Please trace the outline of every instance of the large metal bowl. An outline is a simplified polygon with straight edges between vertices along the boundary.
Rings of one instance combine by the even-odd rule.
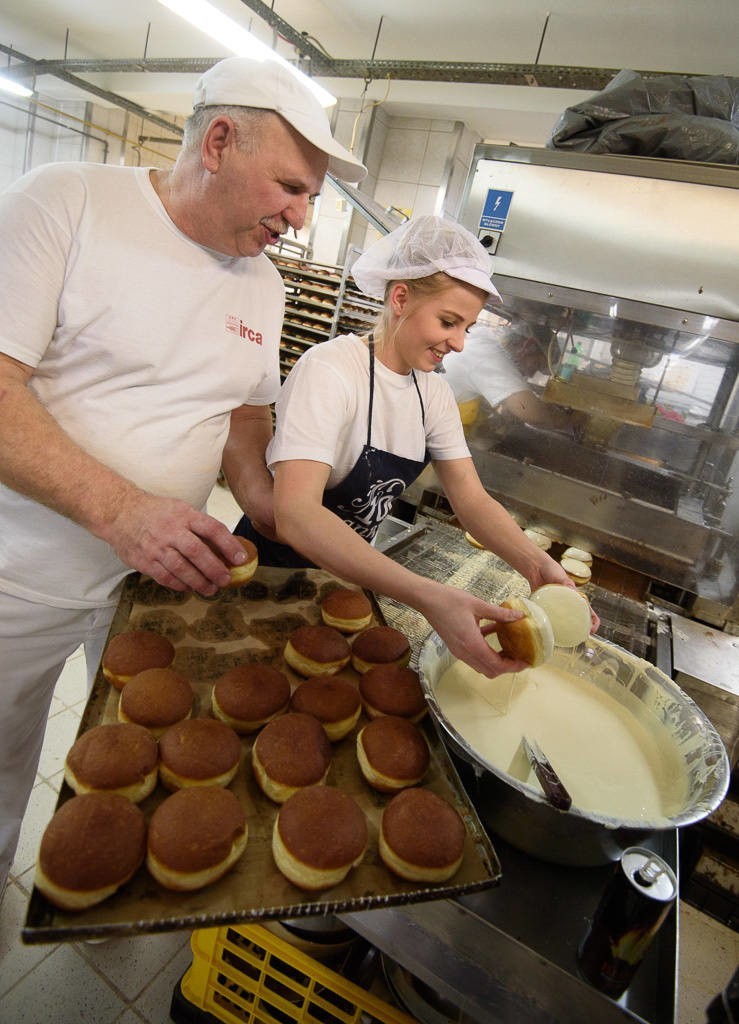
[[[643,840],[651,832],[693,824],[710,814],[722,801],[728,788],[730,775],[728,757],[718,732],[692,699],[661,671],[610,642],[591,637],[587,644],[573,651],[556,650],[550,665],[584,677],[653,725],[657,722],[667,728],[683,760],[688,778],[687,794],[684,806],[673,816],[653,821],[624,820],[572,808],[565,812],[556,809],[545,800],[540,789],[516,779],[478,754],[445,718],[436,697],[436,687],[443,674],[456,660],[435,632],[424,642],[417,665],[429,707],[444,742],[462,760],[461,773],[480,817],[487,828],[518,849],[547,861],[569,865],[597,865],[617,860],[625,848]]]

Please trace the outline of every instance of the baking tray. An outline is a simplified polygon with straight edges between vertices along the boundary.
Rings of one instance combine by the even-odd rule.
[[[450,801],[463,817],[467,834],[462,866],[450,881],[437,885],[405,882],[390,874],[378,858],[379,819],[389,797],[370,788],[362,777],[356,759],[356,733],[367,722],[363,715],[352,733],[334,747],[327,783],[344,789],[356,799],[368,819],[369,845],[363,861],[342,883],[319,895],[304,893],[287,881],[275,867],[271,851],[272,827],[279,807],[262,794],[251,773],[251,749],[255,736],[242,737],[243,763],[230,787],[246,810],[248,833],[246,851],[234,868],[219,881],[195,893],[175,893],[162,888],[143,867],[111,898],[82,912],[65,912],[56,908],[34,887],[21,937],[25,943],[55,942],[211,927],[224,924],[356,911],[458,895],[496,885],[501,874],[499,861],[444,747],[429,721],[421,723],[431,751],[431,765],[423,785]],[[290,570],[261,567],[246,587],[224,591],[212,599],[169,591],[145,577],[133,576],[127,581],[110,630],[110,636],[132,628],[154,628],[171,638],[176,650],[174,667],[189,678],[195,692],[193,716],[209,716],[212,684],[226,669],[247,661],[273,665],[285,672],[294,688],[302,679],[284,663],[283,652],[288,634],[300,625],[319,623],[321,596],[341,582],[323,570]],[[118,694],[99,671],[84,711],[78,735],[101,723],[117,721]],[[168,794],[160,784],[140,806],[147,819]],[[74,795],[64,782],[57,806]],[[379,606],[372,600],[375,625],[384,622]],[[358,682],[358,675],[348,666],[341,674]]]

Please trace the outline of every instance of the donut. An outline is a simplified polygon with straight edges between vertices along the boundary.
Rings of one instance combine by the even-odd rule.
[[[386,626],[374,626],[363,631],[354,639],[351,650],[352,667],[361,674],[378,665],[393,665],[406,666],[410,660],[411,651],[409,643],[405,635],[395,628]]]
[[[394,792],[419,783],[427,772],[430,762],[430,752],[426,741],[419,728],[406,718],[386,715],[375,719],[361,729],[357,737],[356,748],[358,762],[364,779],[375,789],[382,792]]]
[[[35,885],[52,904],[63,910],[80,911],[96,905],[109,897],[132,876],[144,861],[146,850],[146,823],[142,811],[126,797],[113,792],[94,792],[74,796],[59,807],[46,827],[41,841],[35,875]]]
[[[272,836],[272,850],[275,863],[280,872],[293,884],[306,891],[321,891],[337,885],[361,862],[367,848],[368,832],[365,816],[356,801],[347,793],[332,786],[318,785],[299,790],[283,803],[275,819]]]
[[[100,724],[83,733],[75,742],[68,752],[65,760],[64,779],[77,795],[99,791],[117,793],[138,804],[152,792],[157,782],[159,753],[156,740],[144,726],[130,723]]]
[[[283,803],[299,789],[324,782],[331,762],[332,749],[324,728],[318,720],[311,715],[294,712],[289,712],[266,724],[257,737],[252,747],[252,764],[256,780],[263,793],[276,803]]]
[[[531,528],[526,528],[523,532],[536,546],[547,552],[552,545],[552,540],[549,536]]]
[[[247,560],[242,565],[228,565],[231,578],[230,582],[226,586],[232,588],[241,586],[248,582],[254,575],[258,567],[258,551],[256,545],[248,539],[237,535],[235,538],[242,546],[247,556]]]
[[[290,632],[284,651],[284,656],[288,665],[300,674],[306,677],[335,674],[348,664],[351,656],[351,649],[347,640],[337,629],[323,625],[304,625]]]
[[[172,669],[148,669],[134,676],[124,687],[120,695],[118,709],[119,721],[130,722],[145,726],[157,740],[167,728],[192,715],[193,691],[190,683],[184,676]]]
[[[460,814],[446,801],[429,790],[422,788],[407,788],[392,797],[382,813],[379,840],[379,853],[382,861],[391,872],[406,880],[437,883],[451,878],[460,867],[464,855],[465,827]]]
[[[346,634],[355,633],[369,626],[372,619],[372,607],[368,598],[362,591],[343,587],[339,587],[325,596],[321,603],[321,613],[324,624]]]
[[[392,715],[409,719],[413,722],[419,722],[427,712],[427,705],[418,673],[409,667],[399,665],[375,666],[363,674],[359,681],[359,692],[366,715],[371,719],[384,715]]]
[[[189,718],[176,724],[165,731],[159,739],[160,764],[159,773],[162,784],[170,791],[189,787],[210,785],[227,786],[233,779],[238,769],[241,755],[241,743],[236,732],[222,721],[210,718]]]
[[[577,586],[583,586],[588,583],[591,577],[591,568],[583,561],[569,557],[563,556],[560,561],[561,566],[569,578],[573,580]]]
[[[291,691],[290,682],[282,671],[267,665],[248,664],[236,666],[228,670],[214,682],[211,697],[211,704],[214,715],[240,734],[248,734],[256,731],[273,718],[282,713],[288,708]]]
[[[139,629],[122,632],[111,638],[103,654],[101,665],[104,677],[117,689],[121,689],[136,674],[149,668],[169,668],[174,660],[175,649],[168,638],[152,630]]]
[[[146,865],[151,875],[165,888],[177,891],[191,891],[203,888],[221,878],[241,857],[246,847],[248,832],[246,817],[240,802],[232,791],[219,786],[198,786],[178,790],[166,798],[154,811],[149,824],[146,858]]]
[[[592,566],[593,560],[592,554],[587,550],[576,547],[568,547],[563,553],[562,558],[571,558],[584,563],[588,566]]]
[[[569,586],[558,584],[546,584],[536,589],[531,595],[531,600],[545,610],[552,627],[555,647],[575,647],[586,640],[591,630],[591,612],[589,602],[583,594]]]
[[[361,712],[361,700],[356,686],[347,679],[335,676],[318,676],[303,681],[292,694],[290,705],[291,711],[313,715],[323,726],[327,736],[331,742],[337,742],[346,736],[356,724]]]
[[[528,598],[511,597],[500,602],[502,607],[524,612],[524,617],[515,621],[498,623],[496,632],[503,654],[512,659],[525,661],[532,667],[540,665],[552,657],[554,649],[554,638],[551,624],[545,610]]]

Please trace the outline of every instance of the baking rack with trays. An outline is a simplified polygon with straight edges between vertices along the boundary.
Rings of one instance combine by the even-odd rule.
[[[431,766],[423,785],[449,800],[464,818],[467,835],[462,866],[450,881],[436,885],[407,882],[393,876],[380,861],[376,846],[380,817],[389,797],[372,790],[363,779],[356,760],[356,733],[366,721],[362,716],[351,734],[335,746],[327,783],[345,789],[358,801],[368,820],[369,846],[363,861],[340,885],[320,894],[306,894],[287,881],[275,867],[271,851],[271,834],[278,807],[262,794],[252,775],[250,752],[254,736],[243,737],[242,765],[230,787],[245,807],[249,832],[246,850],[239,862],[220,880],[195,893],[177,893],[163,889],[143,867],[109,899],[80,913],[59,911],[34,887],[21,937],[25,943],[54,942],[212,927],[225,924],[294,918],[306,915],[349,912],[453,896],[496,885],[501,875],[498,858],[434,728],[427,722],[422,726],[431,751]],[[127,581],[111,627],[110,636],[132,628],[151,628],[167,634],[176,648],[174,667],[191,680],[195,694],[193,715],[209,716],[212,683],[227,669],[245,661],[270,664],[285,671],[294,687],[302,680],[284,663],[283,650],[289,633],[299,625],[319,623],[321,596],[341,582],[323,570],[289,570],[261,567],[246,587],[223,591],[212,600],[166,590],[149,579],[134,575]],[[118,692],[105,680],[100,667],[83,715],[78,735],[100,723],[117,720]],[[147,819],[168,794],[160,784],[140,806]],[[62,784],[58,806],[74,794],[67,785]],[[374,625],[385,622],[376,600],[373,604]],[[349,667],[342,674],[358,682],[358,675]]]

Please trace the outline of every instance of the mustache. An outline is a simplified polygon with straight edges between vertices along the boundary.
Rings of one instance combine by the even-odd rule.
[[[259,222],[271,232],[275,234],[282,235],[288,231],[289,225],[286,221],[282,220],[276,222],[266,218]]]

